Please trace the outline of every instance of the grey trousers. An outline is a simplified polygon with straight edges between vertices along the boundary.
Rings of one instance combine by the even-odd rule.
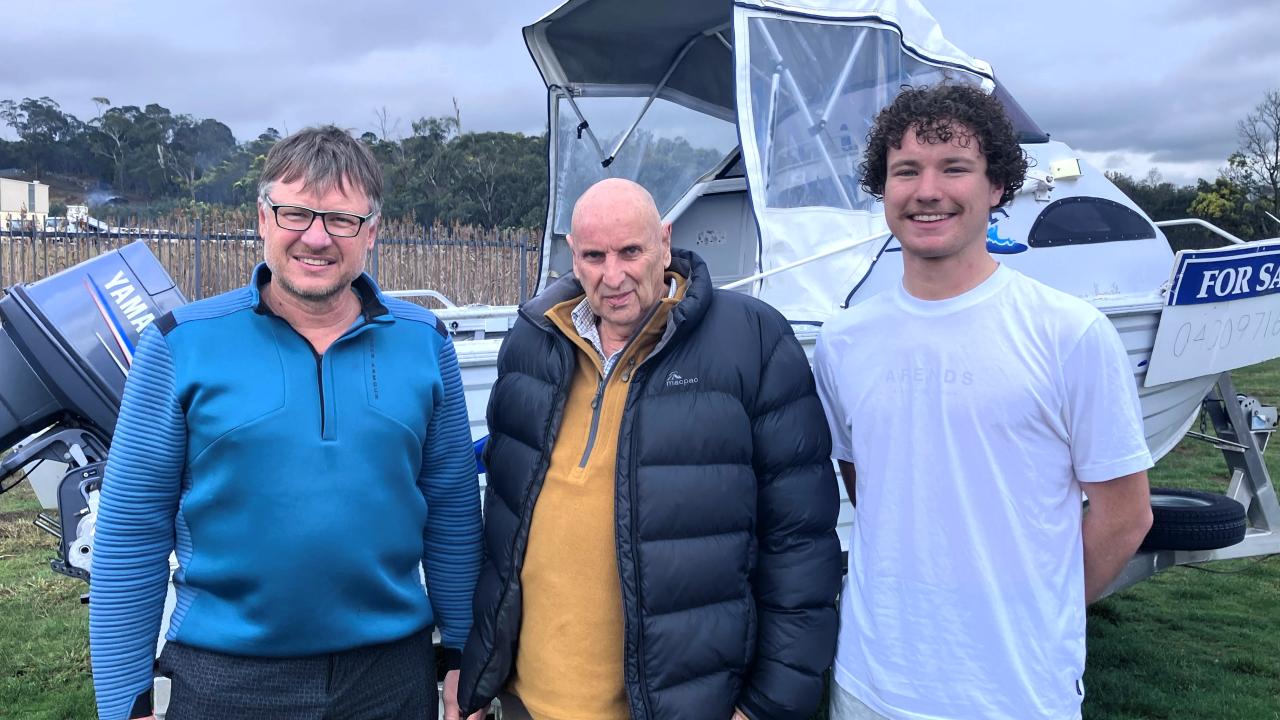
[[[862,702],[856,697],[844,689],[833,679],[830,684],[829,720],[891,720],[886,716],[882,715]]]
[[[329,654],[296,658],[241,657],[207,651],[171,642],[165,645],[158,662],[158,674],[171,679],[170,701],[165,720],[438,720],[438,698],[434,651],[429,628],[400,640]]]
[[[497,696],[501,709],[501,720],[533,720],[532,716],[519,698],[503,689]]]

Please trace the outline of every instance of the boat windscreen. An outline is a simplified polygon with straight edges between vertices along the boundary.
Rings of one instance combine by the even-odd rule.
[[[640,184],[653,195],[660,213],[665,214],[681,198],[697,179],[715,168],[738,145],[736,127],[731,123],[660,98],[656,99],[608,167],[602,165],[603,158],[568,101],[562,96],[557,101],[555,141],[555,193],[553,207],[553,233],[569,233],[573,206],[582,193],[594,183],[609,177],[627,178]],[[602,148],[612,149],[634,121],[647,97],[577,97],[575,104]]]
[[[1014,98],[997,77],[994,95],[1004,108],[1013,125],[1018,137],[1019,142],[1029,144],[1049,142],[1050,138],[1049,134],[1043,131]]]
[[[733,156],[716,175],[715,179],[745,178],[746,172],[742,157],[741,150],[737,149]]]

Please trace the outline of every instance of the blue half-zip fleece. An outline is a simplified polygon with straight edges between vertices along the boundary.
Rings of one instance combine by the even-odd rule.
[[[472,595],[482,556],[479,491],[461,380],[453,347],[441,323],[426,309],[383,296],[368,275],[352,283],[362,301],[363,315],[322,354],[262,303],[258,290],[271,274],[259,264],[248,287],[179,308],[144,331],[134,358],[105,474],[95,542],[90,611],[92,665],[100,718],[126,719],[135,702],[149,692],[172,550],[180,565],[173,577],[177,601],[165,639],[221,653],[261,657],[294,657],[334,652],[403,638],[435,622],[440,626],[447,655],[455,660],[470,631]],[[422,563],[430,600],[419,581]]]

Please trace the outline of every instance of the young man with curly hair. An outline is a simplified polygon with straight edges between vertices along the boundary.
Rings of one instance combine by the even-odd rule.
[[[831,698],[832,719],[1080,718],[1085,651],[1085,605],[1103,592],[1137,548],[1150,524],[1146,470],[1151,466],[1132,369],[1112,323],[1089,304],[1042,285],[993,259],[985,245],[990,211],[1010,201],[1021,185],[1028,162],[997,99],[971,86],[946,85],[906,90],[876,118],[863,166],[863,188],[883,200],[888,225],[901,246],[904,270],[901,286],[858,304],[826,325],[814,355],[815,373],[833,435],[833,450],[855,509]],[[1081,489],[1091,502],[1082,514]]]

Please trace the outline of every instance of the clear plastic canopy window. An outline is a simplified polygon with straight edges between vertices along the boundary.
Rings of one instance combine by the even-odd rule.
[[[859,188],[859,168],[870,124],[879,110],[888,105],[904,85],[934,85],[945,79],[979,81],[976,76],[927,64],[903,53],[899,33],[884,27],[829,24],[755,16],[749,20],[751,106],[766,206],[780,208],[820,207],[871,211],[877,202]]]
[[[713,169],[738,143],[734,124],[660,98],[656,99],[608,167],[602,167],[600,153],[585,132],[579,133],[579,117],[566,99],[559,98],[556,116],[556,171],[553,231],[559,234],[568,234],[574,204],[586,189],[596,182],[611,176],[635,180],[652,194],[660,212],[665,214],[701,176]],[[644,106],[646,97],[577,97],[574,101],[603,149],[614,147]]]
[[[860,189],[860,165],[868,131],[876,115],[906,86],[935,85],[944,82],[971,82],[989,90],[989,68],[951,48],[936,30],[936,23],[914,3],[882,2],[884,14],[852,14],[827,19],[747,7],[742,0],[734,11],[736,97],[749,190],[760,233],[759,268],[766,275],[756,282],[755,293],[794,322],[824,322],[866,274],[889,233],[881,204]],[[759,0],[758,4],[775,5],[771,0]],[[970,68],[988,69],[985,75]]]

